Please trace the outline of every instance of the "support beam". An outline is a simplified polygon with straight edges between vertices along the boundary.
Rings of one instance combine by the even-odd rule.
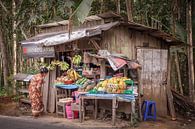
[[[167,72],[168,70],[167,74],[168,72],[167,79],[166,91],[167,93],[168,105],[171,117],[172,120],[176,120],[176,115],[174,106],[173,101],[173,96],[171,90],[171,85],[170,87],[171,83],[170,81],[171,79],[171,71],[170,73],[171,69],[171,58],[170,49],[168,52],[168,67]]]

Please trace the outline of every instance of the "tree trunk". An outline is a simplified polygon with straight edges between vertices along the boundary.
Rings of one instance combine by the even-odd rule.
[[[120,0],[116,0],[117,13],[118,14],[120,14]]]
[[[16,41],[17,43],[16,39],[17,41],[16,36],[16,22],[15,18],[16,12],[16,5],[15,0],[12,0],[12,11],[13,19],[12,23],[13,31],[12,35],[13,41],[13,74],[16,75],[17,71],[17,44]],[[14,79],[13,87],[14,89],[13,88],[13,93],[16,94],[16,82]]]
[[[7,62],[7,57],[5,43],[4,45],[2,32],[0,29],[0,47],[1,49],[0,50],[2,55],[3,69],[3,75],[4,87],[7,91],[8,89],[8,82],[7,78],[8,76],[8,69],[7,65],[8,67]]]
[[[104,7],[105,9],[104,4],[104,0],[101,0],[100,3],[101,3],[100,10],[100,14],[103,13],[104,13]]]
[[[187,34],[187,44],[189,45],[188,50],[188,65],[189,81],[189,94],[191,101],[195,102],[194,83],[194,71],[193,56],[193,50],[192,35],[192,0],[188,0],[187,4],[186,17]]]
[[[134,1],[130,0],[126,0],[126,7],[127,11],[128,21],[133,21],[133,14],[132,16],[133,11],[131,10],[133,10],[132,6],[132,2]]]

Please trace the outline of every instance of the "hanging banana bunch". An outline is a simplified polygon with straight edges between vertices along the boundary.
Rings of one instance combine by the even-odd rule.
[[[49,64],[47,68],[50,70],[53,70],[57,67],[55,66],[59,66],[61,69],[62,70],[64,71],[68,69],[69,68],[69,64],[65,62],[62,62],[58,60],[53,60],[55,61],[52,61],[50,65]]]
[[[68,69],[69,68],[69,64],[65,62],[61,62],[59,65],[62,71],[63,70],[64,71]]]
[[[82,61],[82,57],[79,55],[75,55],[73,58],[72,63],[73,61],[73,64],[78,66],[81,62]]]

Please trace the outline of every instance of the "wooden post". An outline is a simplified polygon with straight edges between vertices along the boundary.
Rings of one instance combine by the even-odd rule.
[[[193,56],[193,50],[192,35],[192,0],[188,0],[187,2],[186,17],[187,33],[187,44],[189,44],[188,51],[188,66],[189,82],[189,90],[190,100],[194,102],[195,102],[194,84],[194,71]]]
[[[116,100],[117,101],[115,96],[112,100],[112,124],[115,125],[116,111],[116,102],[117,104]]]
[[[131,123],[133,126],[134,122],[135,112],[135,102],[134,99],[131,103]]]
[[[183,95],[183,91],[181,79],[181,76],[179,64],[178,55],[176,51],[175,54],[175,60],[177,73],[179,85],[179,89],[181,94]]]
[[[142,120],[142,108],[141,110],[142,105],[141,92],[141,70],[139,69],[137,69],[138,75],[138,100],[139,112],[139,116],[141,122]]]
[[[82,117],[82,121],[86,120],[85,119],[85,109],[84,102],[84,98],[82,96],[81,100],[82,100],[81,106],[82,104],[82,110],[81,108],[82,111],[82,115],[81,113]]]
[[[126,65],[124,68],[124,77],[127,77],[128,73],[128,69]]]
[[[168,105],[171,117],[172,120],[176,120],[176,117],[175,110],[173,102],[173,98],[170,85],[171,74],[170,69],[171,71],[171,59],[170,50],[168,50],[168,67],[167,71],[168,75],[167,76],[167,82],[166,89],[168,101]]]
[[[104,79],[106,75],[106,61],[104,60],[101,61],[100,72],[101,72],[100,77],[102,79]]]
[[[82,96],[79,96],[79,119],[81,123],[82,121],[82,98],[81,100]]]
[[[94,101],[95,101],[95,107],[94,118],[97,119],[98,106],[98,102],[96,98]]]

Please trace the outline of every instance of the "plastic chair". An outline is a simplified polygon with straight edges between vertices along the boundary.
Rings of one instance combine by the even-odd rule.
[[[142,105],[142,110],[145,105],[144,111],[144,115],[143,113],[144,117],[143,118],[145,122],[147,119],[152,119],[156,121],[156,102],[155,101],[151,101],[145,100]]]

